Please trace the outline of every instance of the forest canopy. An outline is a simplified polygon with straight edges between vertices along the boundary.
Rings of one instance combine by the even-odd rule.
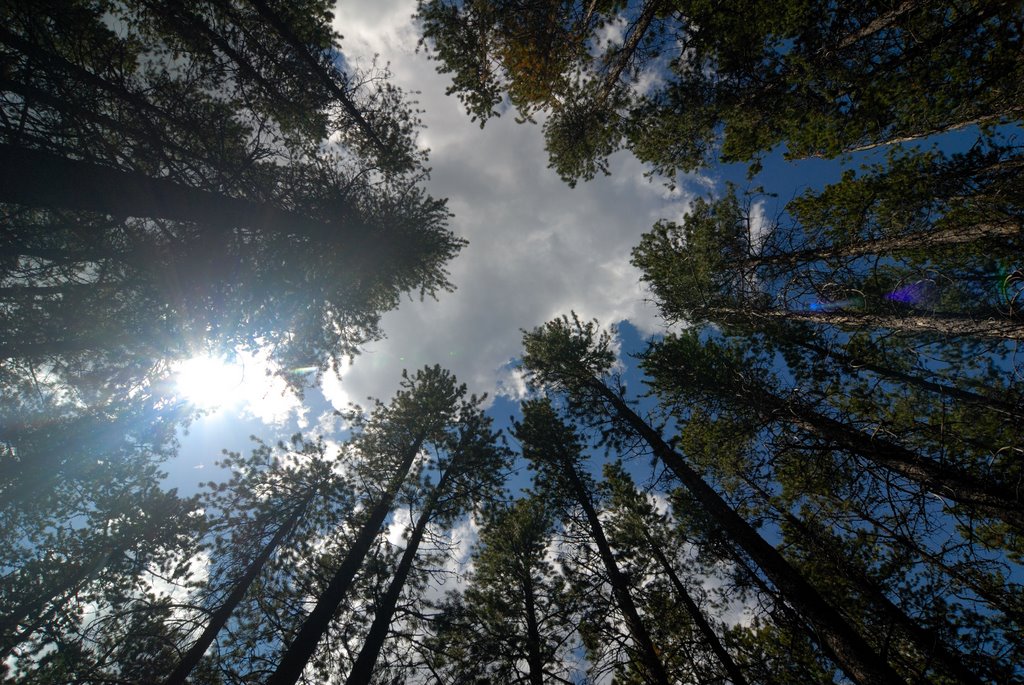
[[[450,277],[452,260],[485,259],[458,234],[447,200],[435,197],[417,96],[382,62],[357,60],[331,1],[9,0],[0,10],[0,680],[21,684],[429,683],[982,685],[1024,683],[1024,396],[1018,347],[1024,339],[1024,146],[1024,4],[1006,0],[712,3],[696,0],[408,0],[419,51],[393,55],[437,68],[464,121],[491,135],[501,114],[538,139],[566,197],[625,169],[686,202],[684,212],[653,210],[631,250],[601,257],[638,281],[660,320],[656,335],[551,307],[576,295],[552,292],[542,317],[522,303],[516,355],[503,370],[520,385],[489,398],[449,359],[401,360],[409,368],[378,383],[397,390],[325,414],[289,438],[257,437],[248,450],[228,450],[197,489],[170,486],[188,432],[207,412],[173,385],[174,368],[188,358],[260,354],[289,393],[310,403],[374,350],[404,300],[519,296]],[[454,178],[478,192],[510,169],[494,158]],[[474,207],[457,202],[487,236],[507,205]],[[794,189],[782,172],[812,161],[829,172]],[[546,249],[525,231],[490,249]],[[417,336],[433,337],[452,322],[441,312]]]

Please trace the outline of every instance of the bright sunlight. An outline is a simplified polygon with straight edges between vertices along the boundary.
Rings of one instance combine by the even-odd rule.
[[[179,395],[184,399],[198,408],[210,410],[224,408],[236,404],[244,398],[246,369],[243,364],[227,360],[222,357],[203,356],[196,357],[180,362],[175,369],[175,381]]]

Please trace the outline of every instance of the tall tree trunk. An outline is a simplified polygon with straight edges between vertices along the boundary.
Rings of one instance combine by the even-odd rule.
[[[153,178],[137,172],[127,172],[87,162],[70,159],[42,151],[0,144],[0,201],[35,207],[94,211],[119,216],[158,218],[199,223],[212,232],[221,233],[231,228],[245,226],[282,234],[304,237],[335,236],[356,241],[360,238],[358,228],[344,217],[341,221],[328,224],[266,204],[252,202],[182,185],[165,178]]]
[[[315,491],[311,491],[280,526],[272,538],[246,568],[245,572],[235,583],[228,597],[212,614],[203,632],[198,639],[182,658],[174,670],[164,681],[164,685],[184,685],[188,677],[229,619],[233,612],[260,574],[264,566],[284,540],[289,536],[299,523],[314,496]]]
[[[374,506],[345,557],[326,588],[319,597],[316,604],[283,654],[277,668],[264,685],[293,685],[299,680],[306,665],[329,628],[334,615],[350,590],[354,579],[392,507],[393,502],[406,478],[426,437],[420,433],[403,457],[402,463],[379,502]]]
[[[823,311],[794,311],[778,309],[743,309],[728,307],[716,307],[710,312],[714,320],[726,322],[765,319],[772,321],[797,321],[834,326],[847,330],[885,329],[904,334],[935,334],[952,337],[988,339],[1024,340],[1024,320],[1011,318],[1002,312],[992,310],[976,314],[908,312],[904,314],[872,313],[843,310]]]
[[[563,472],[571,483],[576,500],[583,510],[591,533],[610,584],[618,607],[622,613],[642,665],[650,682],[666,685],[670,682],[648,632],[640,617],[629,591],[628,585],[618,566],[590,496],[580,479],[573,464],[563,459],[562,464]]]
[[[852,565],[837,551],[838,547],[828,539],[829,533],[817,530],[815,526],[800,519],[791,513],[776,506],[772,501],[771,495],[751,479],[744,476],[743,481],[760,496],[763,501],[776,510],[812,549],[816,556],[826,560],[836,573],[850,580],[859,593],[880,612],[883,617],[909,638],[927,663],[933,660],[938,663],[939,668],[965,685],[983,685],[982,680],[964,666],[962,656],[950,652],[941,636],[933,629],[923,626],[909,616],[891,600],[879,584],[869,576],[860,565]]]
[[[913,142],[928,137],[962,129],[971,126],[998,122],[1018,117],[1024,113],[1024,105],[1007,106],[1003,111],[980,115],[971,119],[958,121],[953,121],[946,124],[933,126],[927,129],[912,132],[899,136],[893,136],[886,139],[855,145],[849,145],[843,149],[843,154],[849,154],[867,151],[874,149]],[[824,158],[822,154],[809,154],[801,157],[806,158],[811,157]]]
[[[863,685],[904,685],[904,681],[885,660],[880,657],[864,639],[776,549],[765,540],[677,453],[665,442],[661,435],[636,414],[618,395],[596,378],[591,378],[588,383],[591,389],[607,402],[614,414],[650,445],[653,452],[676,476],[726,534],[732,540],[754,560],[785,598],[814,627],[810,637],[833,654],[837,665],[854,681]]]
[[[632,27],[628,38],[617,55],[616,63],[612,70],[608,73],[604,80],[598,102],[603,104],[610,95],[632,58],[636,50],[650,26],[658,10],[663,4],[661,0],[649,0],[644,6],[638,19]]]
[[[346,685],[368,685],[390,628],[401,592],[405,585],[427,526],[433,515],[437,502],[450,479],[454,463],[443,474],[429,496],[409,538],[402,556],[385,593],[377,606],[373,621],[346,681]]]
[[[668,577],[676,593],[677,597],[682,603],[701,634],[725,670],[728,677],[733,685],[747,685],[747,680],[718,637],[711,625],[678,576],[658,543],[644,530],[642,535],[656,560]]]
[[[0,662],[4,661],[22,640],[30,636],[48,616],[77,593],[102,570],[106,567],[111,557],[124,551],[123,545],[115,549],[104,552],[93,564],[83,564],[72,570],[56,587],[41,591],[31,598],[21,602],[0,619]],[[38,619],[26,628],[19,631],[18,626],[34,618]]]
[[[536,600],[534,592],[533,580],[526,568],[522,586],[527,633],[527,654],[526,658],[529,671],[529,679],[530,685],[544,685],[544,664],[538,618],[536,612]]]
[[[905,0],[891,10],[880,15],[866,25],[854,31],[847,34],[837,42],[834,49],[839,50],[846,48],[861,40],[877,33],[891,26],[898,18],[922,5],[921,0]]]
[[[333,70],[329,74],[310,52],[308,47],[293,33],[291,29],[264,0],[249,0],[258,12],[313,71],[328,90],[337,100],[363,134],[377,149],[382,158],[390,158],[394,154],[380,137],[377,132],[355,105],[348,94],[336,81],[332,72],[344,80],[344,75]]]
[[[948,384],[931,381],[921,376],[870,361],[863,358],[830,349],[799,337],[783,341],[816,353],[825,358],[831,357],[852,371],[865,369],[885,378],[896,381],[943,396],[949,397],[993,411],[1011,416],[1024,422],[1024,407],[983,395]]]
[[[921,542],[894,528],[885,522],[880,520],[871,512],[856,507],[853,512],[861,519],[883,533],[884,538],[945,576],[949,577],[974,594],[992,609],[1002,613],[1024,630],[1024,614],[1019,607],[1019,602],[1005,592],[1005,588],[997,591],[976,575],[976,569],[969,564],[961,564],[951,565],[944,560],[941,554],[925,548]]]
[[[942,245],[966,244],[1000,238],[1006,239],[1023,236],[1021,224],[1015,222],[981,223],[968,226],[957,226],[902,235],[863,240],[848,244],[798,250],[780,254],[763,255],[744,259],[739,263],[739,267],[750,269],[767,266],[794,268],[804,262],[825,261],[871,255],[886,255]]]
[[[831,442],[838,447],[859,455],[918,484],[928,491],[972,508],[984,515],[1000,519],[1024,531],[1024,502],[1019,494],[1009,487],[979,478],[961,469],[937,462],[902,446],[874,436],[823,414],[801,401],[780,398],[762,388],[751,389],[749,397],[743,400],[747,406],[765,418],[792,423]]]

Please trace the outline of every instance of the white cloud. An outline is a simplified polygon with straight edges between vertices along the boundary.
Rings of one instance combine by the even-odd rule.
[[[675,215],[690,203],[690,194],[680,191],[670,192],[643,177],[644,167],[624,152],[612,159],[613,175],[570,189],[548,167],[540,126],[516,124],[510,115],[491,121],[483,131],[465,115],[457,99],[443,94],[450,78],[435,73],[436,63],[415,52],[418,34],[412,20],[416,2],[395,0],[382,3],[343,2],[335,12],[346,58],[354,64],[369,64],[376,53],[390,63],[394,82],[408,91],[415,90],[427,127],[420,140],[432,149],[430,193],[447,199],[455,216],[450,227],[471,243],[450,266],[451,278],[458,290],[435,301],[408,301],[383,318],[387,340],[371,345],[348,370],[339,386],[326,381],[324,393],[338,409],[350,398],[388,398],[396,388],[402,369],[438,363],[451,369],[473,392],[494,395],[499,389],[516,397],[522,382],[509,372],[508,362],[520,354],[521,329],[529,329],[571,310],[605,324],[628,320],[646,334],[662,329],[654,307],[646,303],[638,271],[628,263],[631,249],[657,218]]]

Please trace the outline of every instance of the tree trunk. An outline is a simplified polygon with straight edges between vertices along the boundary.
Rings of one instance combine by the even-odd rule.
[[[651,24],[657,11],[662,4],[661,0],[648,0],[636,22],[633,26],[629,36],[619,52],[615,67],[609,72],[604,81],[598,101],[603,104],[610,95],[629,63],[632,57]]]
[[[843,154],[851,154],[889,146],[900,145],[936,135],[947,133],[971,126],[990,123],[994,124],[1009,118],[1010,115],[1019,116],[1024,112],[1024,106],[1009,106],[1002,111],[990,114],[984,114],[968,120],[956,121],[903,135],[857,145],[849,145],[842,150]],[[802,156],[806,158],[812,157],[825,158],[822,154],[813,153]]]
[[[687,462],[665,442],[661,435],[636,414],[624,401],[598,379],[589,379],[590,388],[606,400],[616,415],[649,444],[655,454],[696,498],[729,538],[741,547],[758,565],[786,599],[814,627],[809,636],[834,655],[836,663],[852,680],[863,685],[905,685],[903,681],[887,662],[878,655],[864,639],[776,549],[765,540],[716,493]]]
[[[0,144],[0,201],[52,209],[88,210],[118,216],[166,219],[198,223],[217,233],[226,233],[229,228],[246,226],[273,233],[303,237],[322,237],[330,235],[334,239],[358,241],[356,226],[339,223],[328,224],[269,205],[226,196],[179,184],[166,178],[153,178],[137,172],[127,172],[104,166],[66,158],[46,152]]]
[[[591,534],[606,572],[617,604],[623,615],[642,665],[650,682],[666,685],[670,682],[648,632],[641,619],[630,594],[627,582],[619,569],[589,494],[576,473],[575,466],[563,459],[562,468],[572,485],[575,497],[585,514]]]
[[[928,491],[972,508],[988,516],[1000,519],[1024,531],[1024,503],[1018,493],[1006,486],[981,479],[965,471],[932,460],[904,447],[863,432],[858,429],[816,411],[805,403],[795,400],[784,400],[760,388],[753,391],[746,401],[747,406],[767,418],[790,422],[833,443],[840,448],[861,456],[920,485]]]
[[[850,46],[859,41],[891,26],[895,20],[922,5],[921,0],[905,0],[895,8],[881,15],[871,22],[857,30],[847,34],[834,46],[837,51]]]
[[[373,621],[353,666],[346,680],[346,685],[368,685],[390,628],[399,598],[407,580],[420,544],[440,496],[450,479],[453,463],[444,473],[428,498],[405,547],[402,556],[385,593],[378,604]]]
[[[544,662],[541,649],[541,640],[536,612],[536,600],[534,594],[533,580],[527,567],[525,571],[525,578],[522,585],[527,633],[527,662],[529,670],[529,679],[530,685],[544,685]]]
[[[685,587],[657,542],[644,530],[643,535],[654,557],[669,578],[678,598],[684,606],[703,637],[724,668],[728,677],[733,685],[747,685],[747,680],[718,637],[711,625]]]
[[[910,311],[906,314],[866,313],[842,310],[824,311],[793,311],[777,309],[764,309],[744,310],[727,307],[716,307],[710,312],[722,321],[761,319],[804,322],[834,326],[847,330],[887,329],[901,334],[935,334],[951,337],[989,339],[1024,340],[1024,320],[1013,319],[998,311],[977,315],[953,313],[926,313]]]
[[[378,134],[354,104],[349,96],[316,59],[309,50],[264,0],[250,0],[257,11],[313,71],[331,94],[335,97],[365,136],[377,149],[382,158],[390,158],[394,154],[382,140]]]
[[[235,609],[245,596],[253,582],[257,579],[264,566],[280,545],[292,532],[298,524],[313,498],[315,492],[311,492],[295,509],[246,569],[244,574],[235,582],[231,592],[222,605],[213,612],[203,632],[165,681],[163,685],[184,685],[188,677],[229,619]]]
[[[982,395],[951,385],[932,381],[917,375],[879,364],[851,355],[833,350],[801,338],[793,338],[784,341],[816,353],[826,358],[831,357],[852,371],[866,369],[884,378],[905,383],[911,386],[943,396],[949,397],[1024,421],[1024,408],[998,399]]]
[[[972,592],[992,609],[1003,614],[1020,627],[1024,629],[1024,613],[1019,608],[1019,601],[1005,593],[1005,588],[1000,592],[982,582],[976,575],[976,571],[970,564],[950,565],[943,559],[941,554],[927,549],[920,542],[897,530],[877,518],[871,513],[858,508],[853,511],[858,517],[884,533],[885,539],[891,542]]]
[[[786,253],[750,257],[739,262],[739,268],[750,269],[767,266],[794,268],[804,262],[825,261],[871,255],[885,255],[941,245],[965,244],[991,239],[1021,237],[1022,232],[1020,223],[1006,222],[980,224],[964,227],[949,227],[938,230],[864,240],[845,245],[798,250]]]
[[[827,539],[828,533],[819,532],[813,525],[805,522],[788,511],[775,506],[770,495],[751,479],[743,476],[743,481],[760,496],[763,501],[780,513],[783,518],[811,547],[815,555],[826,560],[836,573],[850,580],[864,598],[880,611],[882,615],[912,641],[927,664],[933,660],[939,664],[939,668],[965,685],[984,685],[979,677],[964,666],[962,656],[950,652],[940,635],[933,629],[921,625],[910,617],[891,600],[879,584],[868,576],[859,565],[853,566],[837,552],[838,547]]]
[[[104,553],[94,564],[84,564],[75,569],[55,588],[44,592],[26,601],[22,602],[0,619],[0,664],[7,658],[20,642],[32,634],[46,617],[79,591],[105,567],[112,556],[123,552],[123,547]],[[34,617],[39,619],[29,627],[20,631],[17,626]],[[52,605],[49,610],[44,611],[48,605]]]
[[[382,499],[375,505],[348,552],[326,588],[319,597],[316,604],[283,654],[276,670],[264,685],[293,685],[299,680],[306,665],[329,628],[335,613],[347,595],[354,579],[391,509],[393,501],[409,473],[425,438],[421,433],[410,447]]]

